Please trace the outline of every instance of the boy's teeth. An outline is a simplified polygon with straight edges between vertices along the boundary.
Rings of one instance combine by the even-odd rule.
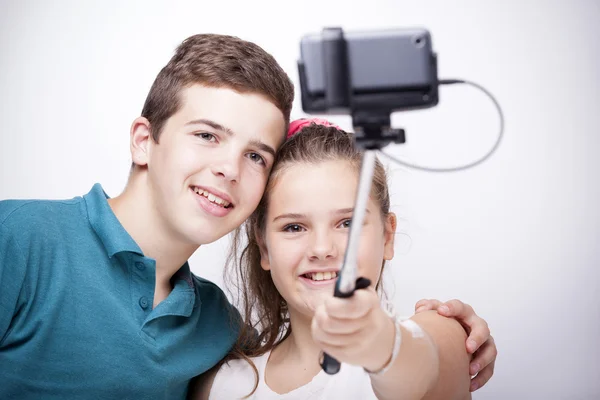
[[[195,188],[194,191],[198,194],[203,196],[207,198],[209,201],[222,206],[227,208],[230,204],[230,203],[212,194],[205,190],[202,190],[198,188]]]

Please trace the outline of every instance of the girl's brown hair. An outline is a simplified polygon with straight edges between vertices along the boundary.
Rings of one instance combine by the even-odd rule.
[[[256,210],[244,224],[234,232],[225,275],[230,284],[231,293],[239,295],[237,307],[241,310],[244,321],[238,340],[234,349],[225,360],[240,358],[248,360],[257,374],[256,368],[249,358],[263,355],[289,336],[291,329],[286,303],[275,286],[269,272],[261,268],[260,240],[264,235],[270,192],[286,168],[302,163],[317,164],[322,162],[343,160],[348,161],[358,174],[362,158],[362,152],[356,147],[353,135],[337,128],[312,123],[290,138],[280,148],[263,197]],[[379,204],[382,217],[385,219],[389,213],[390,201],[386,173],[380,161],[376,160],[373,178],[371,195]],[[240,251],[242,238],[246,238],[246,246]]]

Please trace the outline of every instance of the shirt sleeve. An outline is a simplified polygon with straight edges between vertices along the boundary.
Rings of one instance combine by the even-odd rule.
[[[18,244],[8,228],[0,223],[0,349],[10,328],[12,320],[18,309],[19,299],[24,280],[26,268],[26,263],[24,255]]]

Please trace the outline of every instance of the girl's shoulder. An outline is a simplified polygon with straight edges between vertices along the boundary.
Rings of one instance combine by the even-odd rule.
[[[371,383],[370,376],[366,373],[362,367],[346,364],[342,364],[340,371],[337,375],[328,376],[329,380],[327,387],[324,394],[324,399],[347,399],[376,400],[377,398],[373,390]]]
[[[258,357],[250,358],[250,360],[238,359],[231,360],[223,364],[215,375],[210,392],[209,400],[224,399],[243,398],[252,392],[256,385],[260,380],[264,373],[264,364],[269,356],[269,352]]]

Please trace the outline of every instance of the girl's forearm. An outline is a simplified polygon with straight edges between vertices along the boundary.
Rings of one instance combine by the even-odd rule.
[[[465,348],[466,333],[462,327],[456,320],[440,316],[434,310],[414,316],[404,324],[400,324],[401,340],[400,348],[396,358],[385,373],[380,375],[371,374],[371,383],[376,394],[380,400],[391,399],[470,399],[469,387],[470,383],[469,366],[470,357]]]
[[[388,370],[381,374],[371,374],[371,382],[375,393],[380,400],[395,399],[422,399],[431,388],[437,379],[439,368],[439,360],[438,353],[430,336],[416,325],[416,328],[399,324],[401,341],[399,351]]]

